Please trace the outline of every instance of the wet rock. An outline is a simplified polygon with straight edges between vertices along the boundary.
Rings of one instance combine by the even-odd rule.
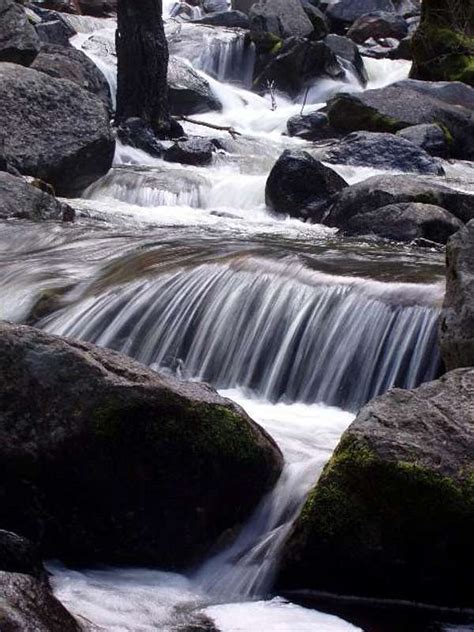
[[[318,210],[331,196],[345,188],[347,184],[339,175],[306,152],[285,150],[276,163],[271,171],[266,184],[265,196],[267,205],[277,213],[299,218],[310,219],[317,217]]]
[[[151,127],[140,118],[130,118],[123,122],[117,129],[117,133],[118,137],[124,144],[144,151],[150,155],[158,158],[162,157],[164,149],[163,145],[158,141]]]
[[[347,37],[359,44],[363,43],[368,39],[372,37],[376,40],[382,38],[393,38],[400,40],[407,36],[408,32],[408,27],[406,22],[401,16],[391,13],[381,11],[363,15],[355,21],[347,33]]]
[[[0,0],[0,62],[10,62],[27,66],[31,63],[39,51],[40,47],[40,40],[34,28],[29,22],[22,6],[13,0]]]
[[[366,213],[353,215],[344,225],[343,231],[345,234],[375,236],[401,242],[412,242],[416,240],[425,240],[430,243],[446,244],[450,236],[463,227],[463,223],[448,211],[437,206],[419,203],[403,203],[390,205]]]
[[[23,174],[33,176],[51,184],[58,195],[77,195],[92,182],[108,171],[112,163],[114,151],[114,142],[109,125],[108,114],[101,101],[69,80],[56,79],[36,70],[22,68],[13,64],[0,64],[0,116],[4,130],[5,155],[9,164]]]
[[[212,163],[213,154],[216,150],[216,144],[211,140],[204,138],[195,138],[187,140],[179,141],[175,143],[163,153],[163,158],[170,162],[177,162],[182,164],[195,165],[208,165]]]
[[[272,58],[259,74],[254,83],[256,87],[264,91],[268,91],[268,86],[273,85],[275,89],[286,93],[294,98],[301,94],[307,85],[319,78],[328,78],[341,79],[345,77],[345,72],[332,50],[323,42],[314,42],[300,38],[289,38],[283,44],[278,54]]]
[[[455,190],[436,182],[412,175],[381,175],[371,177],[359,183],[353,185],[340,192],[334,199],[330,208],[324,217],[324,223],[333,226],[343,228],[354,215],[361,215],[391,204],[414,202],[438,206],[447,210],[463,222],[467,222],[474,218],[474,195]]]
[[[436,123],[444,126],[452,138],[451,149],[453,157],[472,161],[474,157],[474,112],[473,108],[474,90],[466,85],[458,83],[449,84],[444,82],[434,83],[406,80],[381,89],[369,90],[360,94],[340,94],[329,101],[327,109],[330,125],[336,129],[347,132],[362,130],[377,132],[396,132],[404,128],[419,124]]]
[[[69,41],[70,33],[69,29],[67,28],[62,20],[52,20],[38,23],[35,27],[35,29],[41,41],[47,44],[53,44],[68,48],[70,45]]]
[[[248,15],[240,11],[234,10],[230,11],[226,11],[215,13],[210,13],[199,19],[193,20],[194,23],[201,24],[207,24],[215,26],[230,28],[236,28],[249,29],[250,24]]]
[[[402,129],[396,135],[404,138],[433,156],[447,158],[449,154],[449,138],[445,130],[440,126],[436,124],[422,124]]]
[[[330,29],[329,23],[324,13],[310,2],[307,1],[302,3],[304,10],[306,14],[310,20],[313,27],[313,31],[311,35],[311,39],[317,40],[325,37],[329,33]]]
[[[117,10],[117,0],[78,0],[79,7],[82,14],[98,17],[100,18],[113,16]]]
[[[0,572],[19,573],[32,576],[40,580],[46,579],[46,573],[37,547],[27,539],[9,531],[0,530]]]
[[[42,8],[49,10],[55,11],[75,14],[79,13],[78,8],[77,2],[74,0],[31,0],[33,6],[39,5],[41,9]]]
[[[327,116],[324,112],[316,111],[305,114],[293,115],[287,122],[287,127],[288,135],[292,137],[295,136],[303,139],[312,141],[334,137],[334,132],[329,126]]]
[[[412,35],[404,38],[399,42],[397,47],[388,54],[391,59],[403,59],[411,61],[412,59],[412,53],[411,49]]]
[[[234,9],[242,12],[248,15],[249,15],[251,9],[253,5],[257,3],[258,0],[233,0],[232,5]]]
[[[472,395],[474,391],[474,369],[461,369],[447,374],[440,379],[413,390],[393,389],[365,406],[345,434],[316,486],[310,494],[285,548],[277,588],[307,588],[345,594],[399,599],[450,606],[470,606],[472,602],[472,569],[474,562],[474,549],[471,542],[474,525],[474,499],[472,487],[474,444],[474,427],[472,413]]]
[[[332,146],[324,152],[324,161],[337,164],[372,167],[387,170],[395,170],[403,172],[424,174],[443,175],[444,171],[439,161],[431,156],[424,150],[402,137],[392,134],[369,132],[354,132]]]
[[[347,61],[350,65],[354,73],[364,87],[368,81],[368,77],[363,60],[358,48],[353,41],[346,37],[334,34],[330,34],[324,39],[324,43],[339,57]]]
[[[338,32],[342,32],[356,21],[360,17],[367,14],[380,11],[395,13],[396,11],[394,3],[390,0],[340,0],[329,5],[326,12],[332,23],[334,29]]]
[[[263,0],[253,5],[250,11],[250,27],[252,31],[261,32],[269,32],[283,39],[291,37],[305,37],[310,35],[313,30],[313,25],[304,10],[300,0]]]
[[[57,79],[67,79],[96,96],[100,99],[109,113],[112,113],[112,103],[109,85],[103,74],[91,60],[81,51],[72,47],[66,47],[53,44],[45,44],[31,66],[33,69],[37,70]]]
[[[442,354],[445,363],[448,370],[459,367],[474,366],[474,222],[472,221],[452,237],[448,244],[446,256],[447,260],[447,283],[446,294],[441,317],[439,334]]]
[[[213,93],[208,82],[197,74],[191,66],[176,57],[170,57],[168,69],[169,102],[171,111],[173,115],[184,116],[209,111],[217,111],[222,109],[222,105],[218,99]]]
[[[227,10],[228,8],[227,4],[227,0],[202,0],[201,5],[203,9],[206,13],[210,13],[223,12]]]
[[[0,220],[14,218],[34,220],[36,221],[45,220],[73,221],[75,214],[74,210],[66,204],[59,201],[53,196],[37,187],[27,183],[23,178],[16,177],[6,172],[0,172]]]
[[[206,551],[224,531],[241,523],[279,476],[283,457],[273,440],[234,403],[221,397],[210,386],[184,382],[157,373],[117,353],[89,345],[52,336],[32,328],[4,323],[0,325],[0,465],[4,476],[0,482],[0,524],[40,543],[43,554],[82,564],[104,563],[184,567]]]

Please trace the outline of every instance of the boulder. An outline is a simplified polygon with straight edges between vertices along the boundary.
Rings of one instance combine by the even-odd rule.
[[[225,12],[228,9],[227,0],[202,0],[201,3],[202,9],[207,13]]]
[[[199,75],[188,63],[176,57],[170,57],[168,68],[169,101],[172,114],[179,116],[186,115],[195,114],[208,111],[218,111],[222,109],[222,104],[212,91],[208,82]]]
[[[164,151],[164,147],[157,139],[150,125],[139,118],[129,118],[118,126],[117,130],[117,134],[122,143],[129,146],[134,147],[143,151],[156,158],[161,158]]]
[[[25,574],[0,572],[0,629],[5,632],[79,632],[83,629],[75,619],[53,595],[47,583]]]
[[[315,111],[307,114],[298,114],[291,117],[287,122],[287,127],[288,135],[292,137],[296,136],[303,139],[312,141],[329,138],[333,138],[335,134],[333,130],[329,127],[326,113]]]
[[[474,196],[426,179],[411,175],[380,175],[368,178],[341,191],[332,201],[332,205],[324,216],[324,223],[341,228],[355,215],[361,215],[391,204],[414,202],[439,206],[447,210],[464,223],[474,218]]]
[[[82,51],[72,47],[68,47],[52,44],[45,44],[31,66],[33,69],[37,70],[57,79],[67,79],[96,96],[100,99],[109,113],[112,113],[112,103],[109,85],[105,77],[95,64]]]
[[[250,24],[248,15],[240,11],[234,10],[230,11],[225,11],[214,13],[205,14],[203,17],[193,20],[194,23],[201,24],[207,24],[220,27],[249,29]]]
[[[393,0],[340,0],[337,2],[329,4],[326,12],[332,23],[333,29],[337,32],[343,32],[349,27],[360,17],[367,14],[380,11],[395,13],[396,11]]]
[[[266,183],[265,197],[267,206],[278,213],[304,219],[312,219],[319,207],[326,203],[331,196],[347,187],[347,183],[334,171],[320,162],[304,151],[297,151],[285,150],[272,169]]]
[[[234,10],[237,10],[249,15],[251,9],[253,5],[257,3],[258,0],[232,0],[232,6]]]
[[[3,126],[6,160],[22,174],[31,175],[51,184],[58,195],[77,195],[92,182],[108,171],[112,163],[114,152],[114,142],[109,125],[108,114],[100,100],[71,81],[53,78],[35,70],[4,63],[0,65],[0,117]]]
[[[463,84],[432,83],[408,80],[380,89],[368,90],[360,94],[339,94],[330,100],[327,109],[330,125],[338,130],[348,132],[362,130],[377,132],[395,132],[410,126],[429,123],[441,124],[448,130],[452,140],[452,157],[469,160],[474,159],[474,112],[473,108],[474,90]]]
[[[39,188],[28,183],[22,177],[17,177],[5,172],[0,172],[0,220],[15,218],[34,220],[52,220],[73,221],[75,214],[74,210],[66,204],[59,201],[52,195],[43,191]]]
[[[193,138],[176,142],[164,152],[163,157],[166,161],[190,165],[208,165],[212,163],[213,155],[217,148],[216,142],[205,138]]]
[[[117,10],[117,0],[76,0],[82,14],[101,18],[113,16]]]
[[[474,367],[474,224],[472,220],[449,240],[446,256],[447,262],[447,283],[446,294],[441,317],[439,334],[442,354],[447,370],[460,367]]]
[[[146,565],[174,568],[187,566],[207,551],[223,532],[241,523],[275,482],[282,468],[282,455],[273,440],[238,407],[205,384],[187,383],[155,372],[115,352],[53,336],[32,328],[4,323],[0,325],[0,467],[3,474],[0,484],[0,524],[39,543],[43,554],[81,565],[100,563]]]
[[[445,158],[449,157],[450,141],[449,135],[446,130],[438,124],[433,123],[431,124],[422,124],[405,128],[397,132],[397,135],[409,141],[413,144],[419,147],[431,155]]]
[[[370,13],[360,17],[353,23],[346,36],[358,44],[364,43],[368,39],[372,37],[377,40],[383,38],[393,38],[400,40],[408,35],[408,26],[405,20],[400,16],[393,13],[378,11],[379,12]]]
[[[0,572],[19,573],[32,576],[40,580],[46,579],[46,573],[37,547],[27,539],[9,531],[0,530]]]
[[[343,436],[334,454],[307,500],[285,547],[278,582],[278,589],[301,588],[380,598],[391,598],[450,606],[472,606],[472,588],[474,509],[473,479],[474,469],[474,426],[472,412],[472,395],[474,391],[474,369],[459,369],[414,390],[394,389],[368,403]]]
[[[403,172],[424,174],[443,175],[444,171],[439,161],[431,156],[425,151],[404,138],[393,134],[370,132],[354,132],[330,147],[324,153],[323,160],[330,163],[372,167],[387,170],[395,170]]]
[[[315,42],[296,37],[287,39],[283,44],[276,56],[271,56],[270,60],[254,81],[254,86],[263,91],[268,91],[268,85],[273,85],[275,89],[287,93],[290,97],[295,98],[301,94],[305,88],[319,78],[343,79],[345,75],[344,69],[331,49],[323,42],[319,41]]]
[[[63,47],[69,47],[70,45],[69,40],[70,32],[63,20],[52,20],[50,21],[41,22],[35,25],[35,29],[42,43],[53,44]]]
[[[39,5],[39,8],[49,10],[67,13],[75,14],[79,14],[78,5],[76,0],[32,0],[32,4],[36,10],[36,5]]]
[[[450,236],[463,227],[463,223],[449,212],[442,208],[430,204],[416,203],[399,203],[385,206],[366,213],[353,215],[344,225],[343,233],[353,235],[359,235],[376,236],[400,242],[411,242],[417,240],[427,244],[431,242],[442,244],[446,244]]]
[[[313,25],[304,10],[300,0],[262,0],[252,6],[249,17],[251,30],[257,32],[268,32],[272,33],[278,37],[284,39],[291,37],[307,37],[313,32]]]
[[[329,23],[325,14],[318,8],[314,5],[308,1],[304,2],[303,0],[303,8],[307,16],[310,20],[313,27],[313,31],[311,35],[311,39],[317,40],[325,37],[329,33],[330,29]]]
[[[356,44],[351,40],[346,37],[334,34],[330,34],[324,39],[324,43],[332,50],[335,55],[349,63],[353,73],[359,80],[364,87],[368,81],[368,76],[363,59]]]
[[[27,66],[31,63],[39,51],[40,47],[40,40],[34,28],[29,22],[22,6],[13,0],[0,0],[0,62],[10,62]]]

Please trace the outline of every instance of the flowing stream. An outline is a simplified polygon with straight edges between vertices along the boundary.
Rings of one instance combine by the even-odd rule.
[[[301,102],[277,97],[275,109],[271,99],[248,91],[255,55],[238,31],[188,25],[169,20],[166,27],[172,53],[207,81],[223,110],[197,115],[198,120],[234,127],[242,136],[211,132],[223,142],[210,167],[200,168],[168,163],[118,143],[113,170],[72,202],[79,215],[73,227],[9,221],[0,234],[0,263],[2,267],[0,317],[34,324],[54,333],[74,337],[117,349],[157,369],[172,371],[188,379],[206,380],[241,405],[276,438],[286,458],[282,477],[227,549],[216,551],[201,566],[181,575],[149,569],[117,569],[73,570],[51,562],[54,587],[59,598],[92,629],[133,632],[194,630],[304,632],[339,632],[361,629],[338,617],[298,606],[272,594],[272,582],[283,543],[305,498],[357,410],[370,399],[393,386],[413,387],[438,375],[440,358],[436,344],[437,319],[444,291],[442,251],[339,238],[327,227],[272,216],[265,207],[264,188],[269,170],[285,147],[311,148],[307,142],[283,136],[288,118],[302,109]],[[106,76],[115,99],[114,21],[70,16],[77,33],[72,43],[86,52]],[[408,76],[408,62],[366,59],[370,87],[380,87]],[[344,81],[320,80],[309,89],[307,109],[317,109],[334,93],[364,89],[349,71]],[[375,170],[335,165],[335,169],[351,184],[369,177]],[[187,123],[186,131],[200,135],[211,133],[207,128]]]

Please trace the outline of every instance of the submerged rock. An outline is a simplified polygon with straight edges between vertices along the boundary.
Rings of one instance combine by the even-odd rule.
[[[0,0],[0,62],[11,62],[28,66],[34,59],[40,49],[40,40],[34,28],[29,22],[24,10],[21,5],[13,0]]]
[[[193,138],[176,142],[164,152],[163,157],[166,161],[192,165],[207,165],[211,164],[213,155],[217,148],[215,142],[206,138]]]
[[[324,205],[331,196],[345,188],[347,184],[337,173],[314,158],[308,152],[285,150],[272,169],[268,178],[265,191],[266,205],[278,213],[305,219],[319,219],[319,208]]]
[[[447,251],[447,283],[446,294],[440,324],[440,339],[442,355],[448,370],[455,368],[474,366],[474,222],[472,221],[452,237],[448,244]]]
[[[73,221],[75,214],[74,210],[66,204],[61,202],[47,192],[42,191],[41,189],[26,182],[23,178],[14,176],[5,172],[0,172],[0,219],[7,219],[14,218],[34,220],[52,220]]]
[[[366,166],[388,170],[395,170],[403,172],[424,174],[443,175],[444,171],[439,161],[431,156],[425,151],[404,138],[392,134],[368,132],[354,132],[332,146],[324,152],[324,161],[337,164],[343,164],[359,166]]]
[[[272,439],[234,403],[218,395],[211,387],[160,375],[120,354],[89,345],[52,336],[32,328],[4,323],[0,325],[0,465],[4,475],[0,483],[0,524],[40,543],[43,554],[79,563],[149,564],[166,568],[186,566],[206,551],[224,531],[243,521],[278,477],[282,466],[282,455]]]
[[[400,242],[411,242],[415,240],[424,240],[442,244],[446,244],[450,236],[463,227],[463,223],[449,212],[442,208],[430,204],[414,203],[402,203],[385,206],[366,213],[353,215],[344,225],[344,233],[354,235],[373,235]]]
[[[114,142],[109,125],[108,114],[101,101],[69,80],[56,79],[36,70],[23,68],[16,64],[0,64],[0,117],[3,127],[6,160],[9,164],[23,174],[39,178],[52,185],[58,195],[77,195],[92,182],[108,171],[112,163],[114,151]]]
[[[440,379],[413,390],[394,389],[366,405],[346,432],[316,486],[310,494],[285,547],[277,588],[311,589],[371,597],[392,598],[443,605],[472,606],[472,586],[474,511],[473,475],[474,471],[474,428],[473,417],[474,369],[461,369],[447,374]]]
[[[344,228],[348,221],[356,215],[361,215],[391,204],[414,202],[438,206],[447,210],[464,223],[474,218],[474,196],[425,179],[411,175],[381,175],[372,177],[346,188],[334,198],[332,205],[322,221],[329,225]]]
[[[162,144],[157,139],[150,125],[139,118],[129,118],[118,126],[117,131],[118,138],[126,145],[137,148],[145,152],[154,157],[161,158],[163,154],[164,148]]]

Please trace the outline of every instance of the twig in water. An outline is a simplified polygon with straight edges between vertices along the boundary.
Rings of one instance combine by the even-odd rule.
[[[195,120],[185,116],[175,117],[175,120],[187,122],[217,130],[222,131],[226,131],[234,138],[243,135],[237,131],[233,128],[228,126],[221,126],[214,124],[202,121]]]

